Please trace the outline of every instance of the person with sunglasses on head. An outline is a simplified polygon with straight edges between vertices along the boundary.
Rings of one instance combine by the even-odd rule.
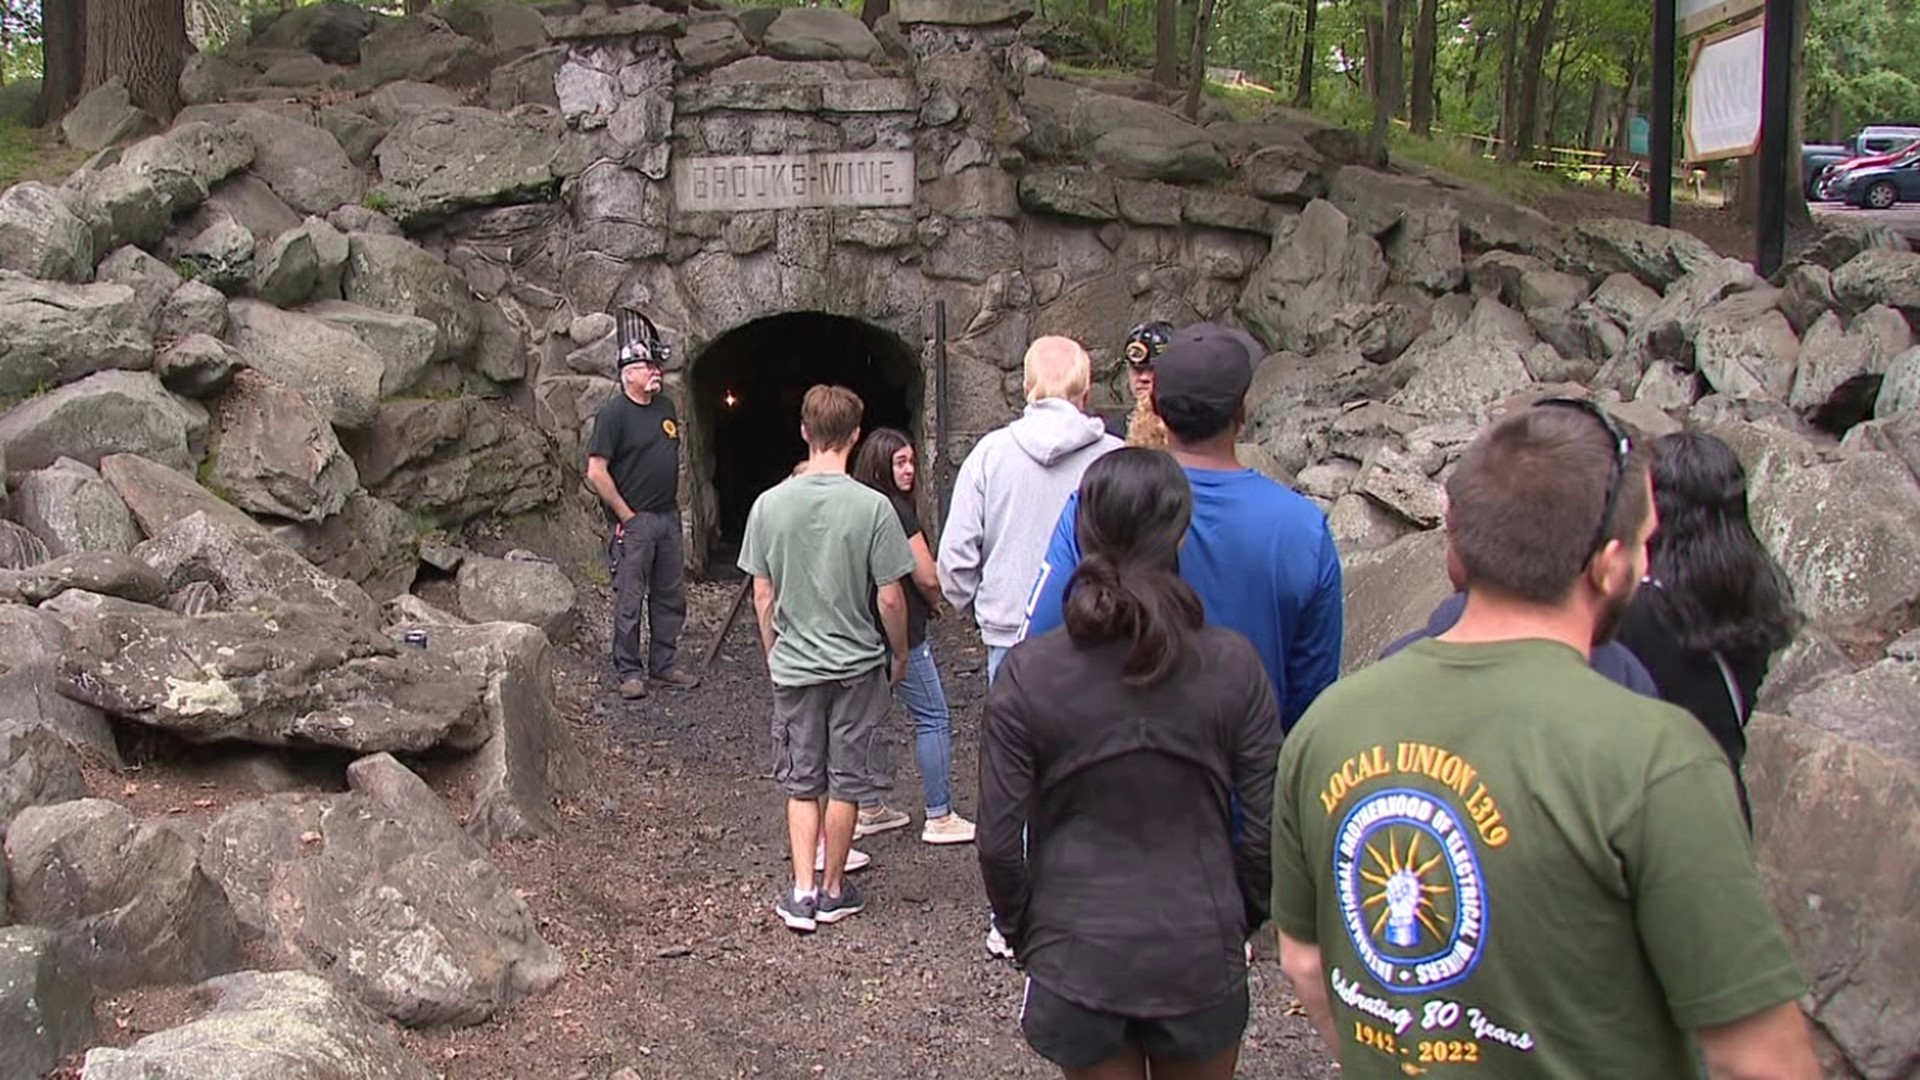
[[[618,392],[599,409],[586,448],[586,477],[613,520],[608,549],[615,594],[611,656],[620,697],[633,701],[647,696],[649,680],[677,690],[698,686],[699,678],[676,664],[677,648],[686,613],[684,546],[678,500],[680,453],[679,425],[674,402],[662,389],[670,351],[651,320],[638,310],[622,309],[616,319]],[[648,631],[647,654],[640,651],[643,610]]]
[[[1280,735],[1274,695],[1259,658],[1243,636],[1203,622],[1202,602],[1176,568],[1194,501],[1185,472],[1164,452],[1126,447],[1102,458],[1087,470],[1076,509],[1083,556],[1068,586],[1065,628],[1029,640],[1009,655],[988,695],[981,725],[979,857],[995,920],[1028,976],[1021,1025],[1030,1045],[1072,1080],[1225,1080],[1233,1074],[1249,1011],[1245,939],[1267,919],[1266,820]],[[1232,807],[1245,807],[1245,835],[1236,845]]]
[[[1104,419],[1108,433],[1123,440],[1129,445],[1164,449],[1167,443],[1165,425],[1152,410],[1153,364],[1175,332],[1171,324],[1160,320],[1139,324],[1130,329],[1125,340],[1123,357],[1132,408],[1111,413]]]
[[[1284,972],[1349,1078],[1387,1080],[1418,1071],[1508,1078],[1700,1076],[1765,1080],[1813,1080],[1821,1074],[1798,998],[1807,988],[1762,890],[1724,753],[1682,709],[1620,688],[1589,667],[1590,649],[1618,629],[1648,568],[1647,544],[1658,524],[1646,453],[1607,412],[1588,401],[1550,398],[1501,418],[1474,441],[1448,480],[1447,542],[1465,577],[1466,607],[1454,626],[1336,684],[1315,702],[1282,749],[1275,786],[1273,904]]]

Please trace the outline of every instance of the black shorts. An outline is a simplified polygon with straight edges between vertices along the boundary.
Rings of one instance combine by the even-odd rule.
[[[1249,1019],[1250,1001],[1245,983],[1220,1003],[1194,1013],[1172,1017],[1141,1019],[1101,1012],[1070,1002],[1029,979],[1022,1011],[1022,1028],[1030,1046],[1040,1055],[1065,1070],[1089,1069],[1113,1058],[1131,1045],[1137,1046],[1151,1058],[1179,1062],[1206,1061],[1239,1044]]]

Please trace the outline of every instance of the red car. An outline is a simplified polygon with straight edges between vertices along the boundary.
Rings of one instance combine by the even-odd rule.
[[[1909,163],[1920,155],[1920,140],[1916,140],[1890,152],[1853,158],[1827,166],[1821,173],[1814,185],[1815,196],[1822,200],[1831,200],[1837,197],[1836,192],[1839,181],[1848,173],[1865,168],[1896,167]]]

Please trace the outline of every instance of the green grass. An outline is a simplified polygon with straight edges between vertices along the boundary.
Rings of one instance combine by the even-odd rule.
[[[15,123],[0,123],[0,189],[28,180],[54,184],[60,183],[75,169],[86,160],[87,154],[62,145],[55,130],[50,128],[40,129],[25,127]]]

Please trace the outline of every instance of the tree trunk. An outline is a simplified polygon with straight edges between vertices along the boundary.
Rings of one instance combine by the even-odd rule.
[[[1486,46],[1491,37],[1491,31],[1484,29],[1477,29],[1475,35],[1475,39],[1462,90],[1462,102],[1466,107],[1471,108],[1478,83],[1480,68]]]
[[[1613,158],[1616,163],[1629,161],[1632,157],[1631,140],[1632,120],[1635,114],[1634,103],[1639,88],[1640,62],[1637,42],[1629,54],[1627,66],[1627,83],[1620,96],[1613,135]]]
[[[1319,0],[1305,0],[1305,11],[1300,71],[1292,104],[1295,108],[1310,109],[1313,101],[1313,80],[1317,64],[1316,45],[1316,26]]]
[[[1090,16],[1099,19],[1107,19],[1109,12],[1109,0],[1088,0],[1088,12]]]
[[[1519,72],[1519,103],[1515,111],[1516,125],[1511,142],[1512,160],[1518,161],[1531,152],[1535,144],[1540,107],[1541,79],[1546,49],[1550,40],[1557,0],[1542,0],[1540,9],[1527,35],[1526,54]]]
[[[1377,14],[1367,14],[1363,21],[1363,46],[1362,87],[1369,100],[1379,97],[1382,89],[1379,77],[1380,69],[1381,38],[1383,34],[1382,17]]]
[[[1410,109],[1409,118],[1413,134],[1422,137],[1429,137],[1436,110],[1434,87],[1434,71],[1437,48],[1437,0],[1420,0],[1414,35]]]
[[[1404,99],[1402,73],[1404,34],[1402,0],[1382,0],[1382,12],[1368,65],[1374,84],[1374,102],[1373,121],[1367,145],[1366,160],[1377,168],[1387,162],[1386,146],[1389,127],[1398,105]]]
[[[891,0],[863,0],[861,15],[862,22],[871,29],[879,20],[889,13],[891,6]]]
[[[1581,145],[1584,150],[1600,150],[1604,148],[1607,122],[1610,111],[1610,89],[1602,79],[1596,78],[1591,81],[1586,125],[1583,134]]]
[[[1201,0],[1196,19],[1190,64],[1189,81],[1184,106],[1184,113],[1189,121],[1197,122],[1198,107],[1206,74],[1206,61],[1208,34],[1215,7],[1215,0]]]
[[[42,0],[43,74],[42,90],[34,115],[36,122],[42,124],[58,120],[78,101],[85,74],[85,0]]]
[[[1570,39],[1576,35],[1569,33],[1562,40],[1551,86],[1545,105],[1540,111],[1540,139],[1550,145],[1555,145],[1555,135],[1564,103],[1565,86],[1565,76],[1571,57],[1572,51]]]
[[[1510,162],[1514,160],[1513,137],[1517,125],[1515,109],[1518,97],[1515,83],[1520,43],[1519,28],[1523,11],[1523,0],[1513,0],[1503,32],[1503,52],[1500,73],[1500,101],[1498,134],[1501,140],[1499,159]]]
[[[1178,0],[1156,0],[1156,60],[1154,72],[1154,81],[1163,87],[1174,88],[1178,87]]]
[[[410,16],[425,13],[431,6],[432,0],[404,0],[403,11],[405,15]]]
[[[1793,6],[1792,61],[1790,68],[1791,88],[1789,112],[1790,119],[1787,152],[1788,186],[1786,208],[1786,220],[1790,229],[1813,226],[1812,213],[1805,196],[1805,183],[1802,173],[1800,147],[1804,144],[1806,128],[1806,62],[1805,53],[1806,31],[1810,17],[1809,0],[1796,0]]]
[[[133,104],[166,123],[180,110],[179,78],[192,47],[186,32],[184,0],[90,0],[86,5],[85,77],[82,90],[89,91],[118,76],[127,87]]]

